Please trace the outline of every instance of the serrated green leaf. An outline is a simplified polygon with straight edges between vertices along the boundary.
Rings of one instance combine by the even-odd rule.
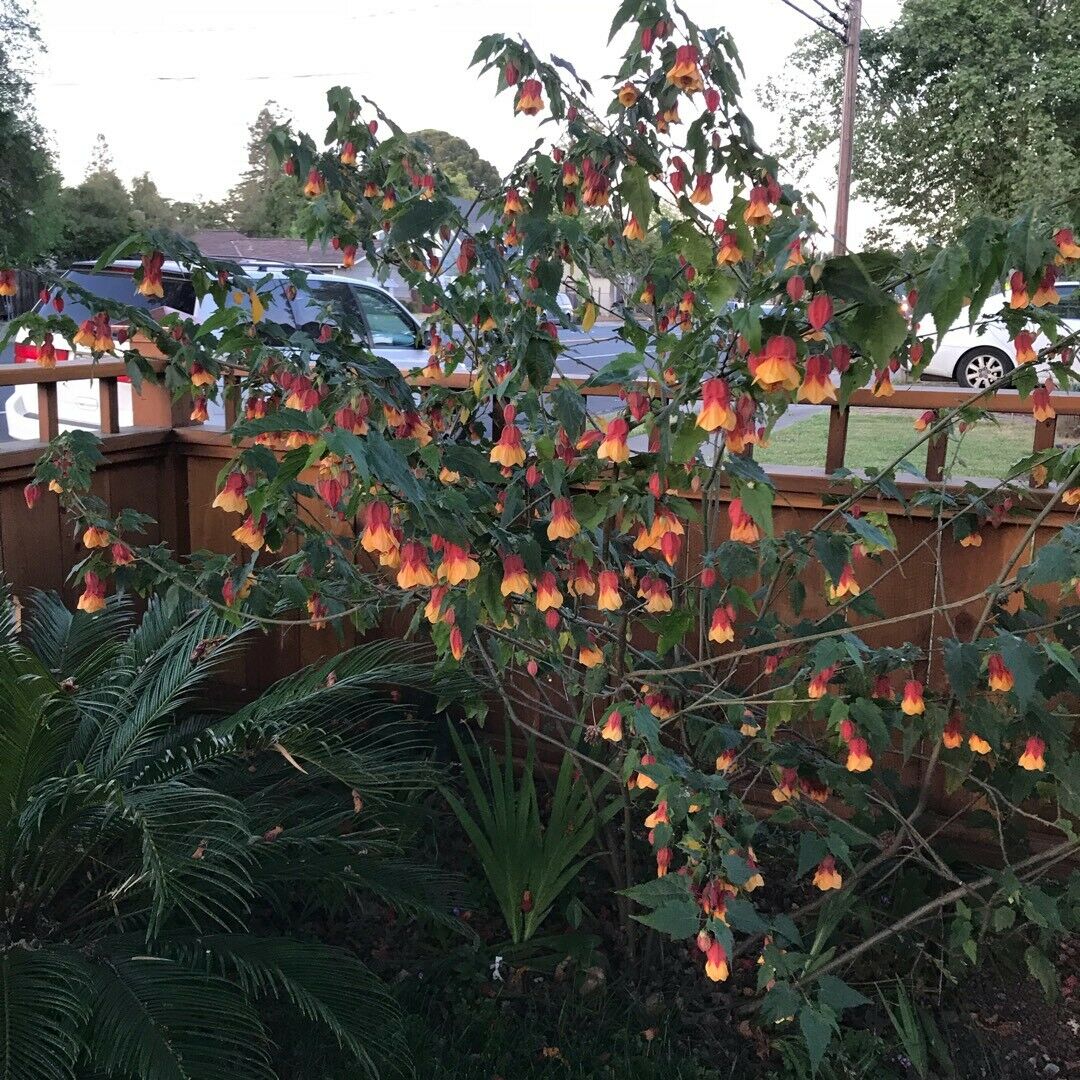
[[[818,982],[819,988],[818,996],[820,1002],[838,1013],[849,1008],[855,1008],[870,1004],[870,1000],[861,993],[842,980],[834,976],[825,974],[821,976]]]

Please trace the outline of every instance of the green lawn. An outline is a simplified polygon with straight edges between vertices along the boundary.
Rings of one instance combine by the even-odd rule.
[[[949,475],[1002,478],[1007,475],[1017,460],[1031,453],[1034,428],[1034,419],[1009,417],[996,424],[987,419],[963,435],[950,440],[947,468]],[[860,410],[850,414],[845,465],[849,468],[884,467],[894,460],[918,438],[913,428],[915,413]],[[823,413],[810,416],[772,434],[769,447],[755,452],[755,459],[764,464],[824,466],[829,416]],[[920,472],[925,471],[926,443],[910,452],[909,459]]]

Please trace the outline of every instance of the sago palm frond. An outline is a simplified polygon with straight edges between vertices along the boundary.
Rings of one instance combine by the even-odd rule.
[[[136,944],[125,938],[102,957],[95,967],[95,1007],[90,1026],[88,1055],[99,1071],[112,1075],[150,1080],[276,1080],[270,1065],[268,1039],[264,1028],[244,989],[225,978],[167,957],[127,953],[124,948]]]
[[[92,1010],[95,991],[91,967],[79,953],[66,946],[31,947],[18,943],[0,950],[0,1076],[12,1080],[74,1080],[76,1065],[84,1050],[84,1035]]]
[[[53,592],[33,591],[24,610],[21,640],[58,681],[71,679],[78,684],[93,678],[110,663],[114,652],[119,649],[134,624],[134,609],[130,600],[122,595],[110,596],[104,610],[92,616],[79,611],[73,612],[68,609],[59,595]]]
[[[18,647],[0,649],[0,834],[13,814],[20,811],[30,789],[44,777],[64,766],[75,723],[74,710],[35,658]]]
[[[414,1075],[405,1042],[401,1036],[400,1013],[392,996],[358,959],[346,951],[316,942],[273,937],[231,934],[198,937],[184,952],[193,964],[204,963],[209,971],[238,982],[251,997],[289,1000],[306,1020],[325,1028],[371,1080]]]
[[[245,629],[181,600],[153,600],[141,626],[126,633],[121,602],[94,632],[91,619],[69,616],[48,596],[34,598],[32,624],[0,646],[0,1019],[0,1080],[271,1080],[274,1049],[259,1012],[327,1031],[361,1076],[408,1074],[400,1019],[389,995],[353,955],[316,943],[282,937],[302,919],[319,931],[330,913],[355,912],[362,892],[407,913],[427,913],[447,921],[457,882],[406,859],[401,826],[421,812],[411,796],[433,784],[425,730],[386,698],[388,684],[428,690],[433,684],[416,652],[393,645],[364,646],[279,683],[267,699],[224,718],[207,707],[212,676],[240,644]]]
[[[146,651],[146,639],[136,640],[138,630],[118,656],[117,671],[131,671],[128,678],[113,678],[101,694],[103,722],[88,752],[88,765],[104,776],[114,775],[120,771],[136,767],[144,750],[160,737],[182,707],[188,705],[217,669],[234,655],[246,630],[229,625],[214,611],[191,615],[162,640],[154,639],[154,649]],[[148,612],[157,614],[158,605],[152,603]]]
[[[0,648],[5,648],[15,643],[19,632],[21,619],[20,610],[10,590],[0,577]]]
[[[153,901],[149,930],[151,936],[159,932],[170,915],[180,915],[192,926],[215,924],[233,929],[241,923],[254,891],[251,873],[253,859],[248,818],[242,805],[230,796],[210,789],[190,786],[176,780],[125,793],[122,815],[137,827],[142,855],[141,873],[151,888]]]

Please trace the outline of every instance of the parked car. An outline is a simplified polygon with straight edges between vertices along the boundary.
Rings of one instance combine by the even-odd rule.
[[[955,323],[947,332],[926,368],[926,374],[957,380],[961,386],[974,389],[984,389],[996,382],[1016,366],[1016,349],[1004,326],[996,318],[1008,300],[1008,294],[1000,294],[987,300],[974,327],[970,326],[968,309],[964,309]],[[1053,311],[1062,318],[1067,332],[1080,331],[1080,281],[1060,281],[1055,284],[1061,301],[1047,311]],[[919,325],[919,335],[936,335],[933,320],[928,318]],[[1049,344],[1045,335],[1035,338],[1034,347],[1037,352]]]
[[[406,372],[426,364],[422,328],[409,311],[386,291],[374,284],[331,275],[308,273],[307,282],[310,295],[302,293],[290,302],[284,294],[286,267],[252,268],[248,271],[254,279],[270,274],[275,278],[264,319],[287,327],[312,328],[325,319],[325,306],[335,307],[359,320],[366,327],[367,343],[374,353]],[[139,264],[134,261],[121,261],[103,271],[94,272],[92,263],[75,264],[62,278],[104,297],[146,309],[163,305],[193,316],[200,324],[217,308],[212,296],[197,302],[190,277],[179,265],[166,263],[163,269],[164,298],[148,298],[136,294],[131,274]],[[97,379],[59,382],[57,395],[61,430],[99,428],[99,397]],[[16,387],[4,405],[10,439],[36,440],[38,436],[37,393],[33,385]],[[58,363],[91,360],[90,352],[54,336]],[[79,323],[94,313],[60,284],[58,291],[65,297],[64,313]],[[131,391],[126,378],[120,378],[119,413],[121,427],[132,425]],[[14,363],[36,362],[40,350],[22,335],[13,347]],[[210,403],[209,423],[223,422],[221,402]],[[129,346],[119,345],[121,353]]]

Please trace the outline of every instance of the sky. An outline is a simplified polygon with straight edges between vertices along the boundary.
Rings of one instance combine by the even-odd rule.
[[[325,90],[338,83],[373,98],[405,129],[440,128],[464,138],[504,171],[541,132],[537,120],[514,116],[509,94],[494,98],[494,74],[481,79],[468,64],[480,35],[497,31],[524,36],[541,56],[554,52],[572,63],[599,91],[605,74],[616,70],[621,37],[609,48],[604,45],[617,0],[339,0],[331,4],[296,0],[263,0],[257,5],[224,4],[219,0],[185,0],[173,5],[152,5],[143,0],[37,0],[36,10],[45,49],[36,74],[36,101],[40,120],[51,135],[66,182],[77,183],[84,177],[97,132],[104,133],[123,180],[148,171],[164,195],[174,199],[222,198],[246,165],[247,128],[269,98],[320,141],[328,121]],[[733,34],[745,67],[742,104],[767,149],[777,123],[758,101],[759,88],[779,70],[795,41],[814,27],[779,0],[684,0],[685,11],[701,25],[723,25]],[[901,0],[864,0],[864,22],[876,28],[894,18]],[[806,183],[831,209],[835,164],[826,165]],[[852,242],[873,218],[869,207],[852,207]],[[803,10],[817,11],[815,0],[800,0]]]

